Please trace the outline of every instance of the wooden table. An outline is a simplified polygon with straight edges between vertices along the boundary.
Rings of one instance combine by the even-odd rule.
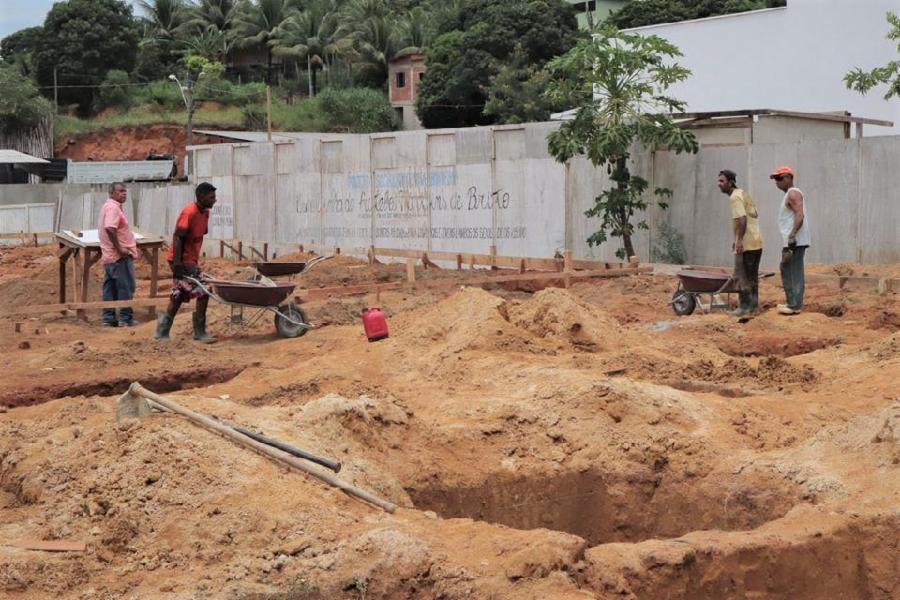
[[[99,261],[101,257],[100,242],[89,242],[65,233],[54,233],[59,246],[58,252],[59,266],[59,304],[66,304],[66,274],[68,261],[72,257],[74,264],[73,282],[76,296],[80,295],[81,303],[87,303],[88,299],[91,267]],[[136,240],[138,250],[151,266],[150,291],[150,298],[157,297],[158,282],[159,252],[163,245],[164,239],[160,237],[147,234],[136,229],[131,229],[144,237]],[[79,308],[76,313],[79,317],[86,320],[86,311]],[[151,317],[155,315],[155,307],[149,307]],[[77,276],[80,272],[81,278],[81,284],[79,288]]]

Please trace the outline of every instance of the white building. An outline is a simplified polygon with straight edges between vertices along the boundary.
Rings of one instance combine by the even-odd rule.
[[[675,43],[685,55],[678,62],[693,72],[688,80],[671,88],[671,95],[687,102],[689,112],[707,112],[762,108],[807,112],[849,111],[854,115],[895,122],[894,128],[867,126],[865,135],[900,134],[900,99],[884,101],[885,87],[878,88],[864,96],[845,87],[843,76],[856,67],[870,70],[898,59],[897,43],[886,39],[890,28],[885,17],[889,9],[900,13],[900,0],[788,0],[787,7],[749,12],[684,22],[636,28],[630,31],[657,35]]]

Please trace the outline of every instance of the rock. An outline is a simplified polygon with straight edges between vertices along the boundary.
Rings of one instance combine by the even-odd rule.
[[[19,343],[18,348],[21,350],[26,350],[31,348],[31,344],[27,341],[23,341]]]

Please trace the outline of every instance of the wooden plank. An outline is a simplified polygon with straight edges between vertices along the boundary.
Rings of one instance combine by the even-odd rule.
[[[29,550],[56,552],[84,552],[87,546],[85,542],[66,540],[19,540],[5,545],[22,549]]]
[[[50,238],[54,237],[54,232],[12,232],[10,233],[0,233],[0,239],[18,239],[24,241],[27,239],[31,239],[35,236],[42,238]]]
[[[462,277],[458,278],[408,282],[396,282],[377,284],[367,284],[355,286],[340,286],[299,290],[296,295],[300,300],[307,301],[333,296],[356,295],[392,290],[405,289],[417,290],[424,289],[434,289],[463,286],[475,286],[502,283],[534,281],[563,281],[568,277],[569,281],[596,278],[616,278],[652,272],[652,267],[641,267],[591,271],[573,272],[568,274],[558,273],[533,273],[476,277]]]
[[[141,308],[150,307],[161,308],[167,305],[168,299],[164,297],[158,298],[139,298],[130,300],[112,301],[78,302],[17,307],[0,311],[0,317],[5,317],[19,315],[37,315],[54,312],[67,311],[76,311],[97,310],[107,308],[121,308],[128,307]]]

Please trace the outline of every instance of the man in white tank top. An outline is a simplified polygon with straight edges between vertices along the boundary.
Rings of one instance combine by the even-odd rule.
[[[781,268],[781,274],[787,302],[778,306],[778,313],[784,315],[798,315],[802,310],[805,287],[804,259],[806,250],[811,243],[809,218],[803,192],[794,186],[794,172],[790,167],[782,166],[770,175],[779,190],[786,192],[779,209],[778,222],[783,241]]]

